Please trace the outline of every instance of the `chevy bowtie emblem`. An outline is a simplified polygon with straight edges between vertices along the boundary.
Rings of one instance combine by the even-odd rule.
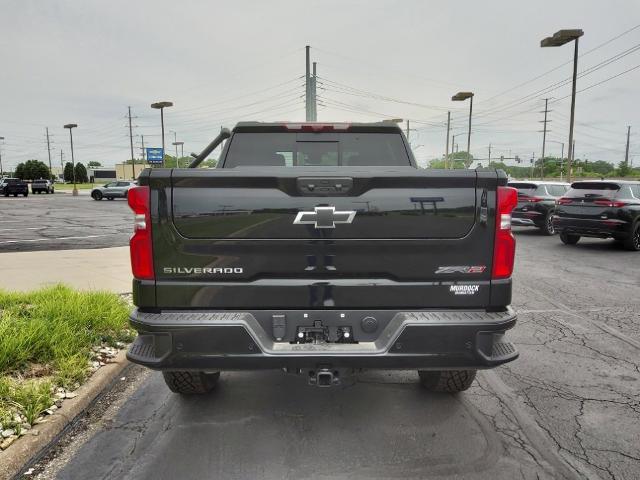
[[[315,207],[313,212],[309,211],[299,211],[293,223],[296,224],[313,224],[317,229],[330,228],[335,228],[336,224],[352,223],[356,213],[355,211],[336,211],[334,206],[318,206],[320,207]]]

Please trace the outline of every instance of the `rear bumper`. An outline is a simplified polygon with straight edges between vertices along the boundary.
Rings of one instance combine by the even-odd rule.
[[[304,313],[293,311],[227,312],[203,311],[164,311],[156,313],[133,311],[130,318],[131,325],[140,333],[126,356],[130,361],[158,370],[248,370],[286,368],[290,370],[321,367],[340,368],[409,369],[475,369],[490,368],[516,359],[519,355],[513,345],[505,341],[503,334],[516,323],[516,315],[511,308],[498,312],[463,310],[395,312],[371,312],[378,317],[375,333],[363,321],[368,312],[311,311]],[[349,326],[357,343],[294,343],[297,329],[315,322],[321,322],[331,328],[340,324]],[[276,341],[276,328],[280,328],[284,340]],[[278,325],[271,328],[273,315],[278,318]],[[286,323],[282,327],[282,316]]]
[[[623,237],[630,234],[629,227],[629,223],[623,220],[615,219],[583,219],[567,217],[560,217],[556,216],[553,220],[553,224],[556,231],[563,233],[600,238],[619,237]]]

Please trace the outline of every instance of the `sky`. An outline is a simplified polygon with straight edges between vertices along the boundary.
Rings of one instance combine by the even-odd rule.
[[[131,158],[126,108],[132,107],[135,158],[141,158],[141,141],[153,148],[161,145],[159,112],[150,108],[151,102],[170,100],[175,105],[165,110],[166,144],[183,140],[185,153],[200,152],[221,129],[243,120],[276,121],[304,121],[305,45],[311,45],[311,56],[318,69],[318,121],[376,121],[392,118],[410,119],[409,137],[417,160],[424,165],[445,153],[447,111],[451,111],[453,134],[460,150],[465,150],[469,102],[451,102],[451,96],[459,91],[474,91],[471,154],[480,159],[501,157],[528,159],[541,156],[544,98],[550,98],[546,154],[560,156],[563,141],[567,152],[573,49],[571,44],[556,48],[540,48],[540,40],[563,28],[582,28],[586,34],[580,39],[575,128],[576,157],[618,163],[624,159],[627,126],[631,126],[631,155],[635,166],[640,163],[640,2],[611,0],[550,1],[474,0],[453,2],[408,0],[322,1],[170,1],[160,0],[60,1],[4,0],[0,22],[0,129],[2,162],[5,171],[32,157],[48,163],[45,129],[50,128],[52,165],[71,160],[69,134],[62,125],[74,122],[74,150],[76,162],[100,161],[105,167]]]

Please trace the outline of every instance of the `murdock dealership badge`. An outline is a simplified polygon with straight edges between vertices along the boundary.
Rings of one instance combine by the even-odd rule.
[[[457,295],[475,295],[479,290],[479,285],[450,285],[450,293]]]

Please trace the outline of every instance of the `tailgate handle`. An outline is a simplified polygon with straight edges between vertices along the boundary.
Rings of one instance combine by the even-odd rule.
[[[299,177],[297,180],[297,189],[300,194],[304,196],[343,196],[349,194],[353,186],[353,179],[350,177]]]

